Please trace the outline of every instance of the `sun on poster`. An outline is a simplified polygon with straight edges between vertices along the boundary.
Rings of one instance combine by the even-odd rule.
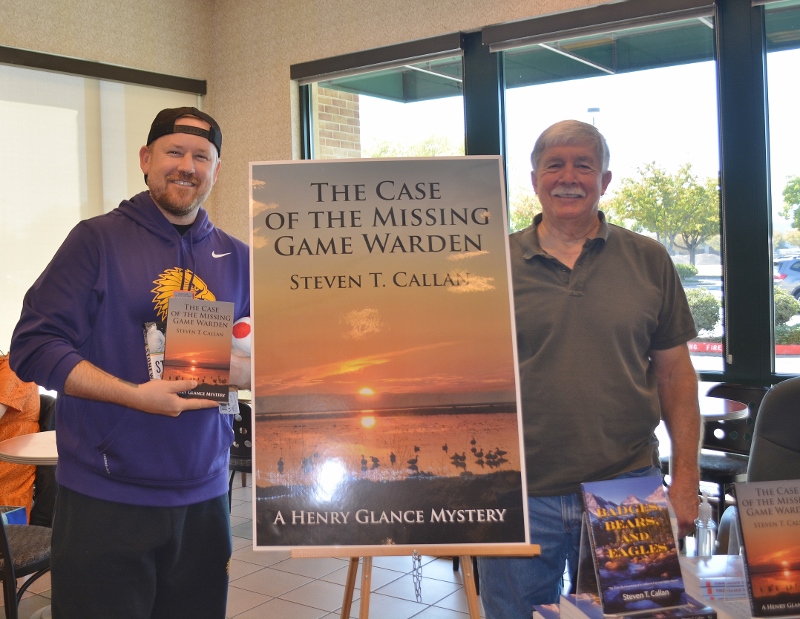
[[[523,467],[503,177],[499,157],[251,163],[252,282],[255,548],[310,546],[525,543],[527,539]]]

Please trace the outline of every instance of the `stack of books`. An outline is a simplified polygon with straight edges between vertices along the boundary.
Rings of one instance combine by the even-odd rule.
[[[687,603],[680,606],[649,611],[617,614],[613,615],[604,615],[603,610],[598,600],[590,595],[575,596],[571,595],[562,596],[560,606],[560,613],[561,619],[602,619],[609,616],[635,619],[717,619],[717,612],[706,604],[687,595]]]
[[[708,558],[688,557],[680,557],[684,582],[687,592],[694,597],[709,600],[724,600],[743,599],[747,597],[747,589],[744,577],[742,557],[737,555],[714,555]]]

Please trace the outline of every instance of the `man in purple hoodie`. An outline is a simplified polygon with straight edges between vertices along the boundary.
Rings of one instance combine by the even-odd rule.
[[[139,162],[149,189],[121,203],[115,211],[78,223],[25,297],[21,317],[12,339],[10,364],[20,377],[58,392],[56,422],[59,461],[56,474],[59,484],[52,538],[52,607],[54,618],[103,619],[187,617],[224,619],[231,545],[228,503],[228,456],[233,437],[230,416],[220,414],[217,402],[182,398],[177,393],[197,386],[195,382],[149,380],[142,324],[166,319],[166,300],[176,291],[191,291],[197,299],[234,302],[235,320],[249,315],[249,247],[215,227],[202,207],[219,173],[222,136],[216,120],[195,108],[163,109],[154,120]],[[233,356],[230,383],[249,387],[249,359]]]

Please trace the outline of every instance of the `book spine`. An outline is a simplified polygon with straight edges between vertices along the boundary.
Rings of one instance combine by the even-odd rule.
[[[756,602],[752,585],[752,580],[749,568],[747,556],[747,549],[744,543],[743,528],[740,511],[736,509],[736,525],[738,528],[739,539],[743,541],[741,549],[742,551],[742,559],[744,575],[744,580],[747,590],[748,599],[751,611],[751,616],[756,617],[763,616],[758,603]],[[737,501],[739,500],[736,494],[736,486],[734,483],[733,490],[733,494]]]

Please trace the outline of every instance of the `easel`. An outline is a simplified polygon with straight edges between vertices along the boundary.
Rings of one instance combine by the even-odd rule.
[[[349,565],[340,619],[348,619],[353,601],[359,561],[363,558],[361,582],[360,619],[367,619],[369,615],[369,607],[372,571],[372,561],[374,556],[411,556],[414,551],[421,551],[428,556],[458,556],[463,574],[465,592],[467,597],[470,619],[480,619],[480,611],[473,570],[472,556],[487,556],[528,557],[540,554],[539,545],[517,544],[513,545],[425,545],[417,549],[407,546],[363,546],[324,548],[308,548],[296,547],[291,550],[291,558],[349,557]]]

